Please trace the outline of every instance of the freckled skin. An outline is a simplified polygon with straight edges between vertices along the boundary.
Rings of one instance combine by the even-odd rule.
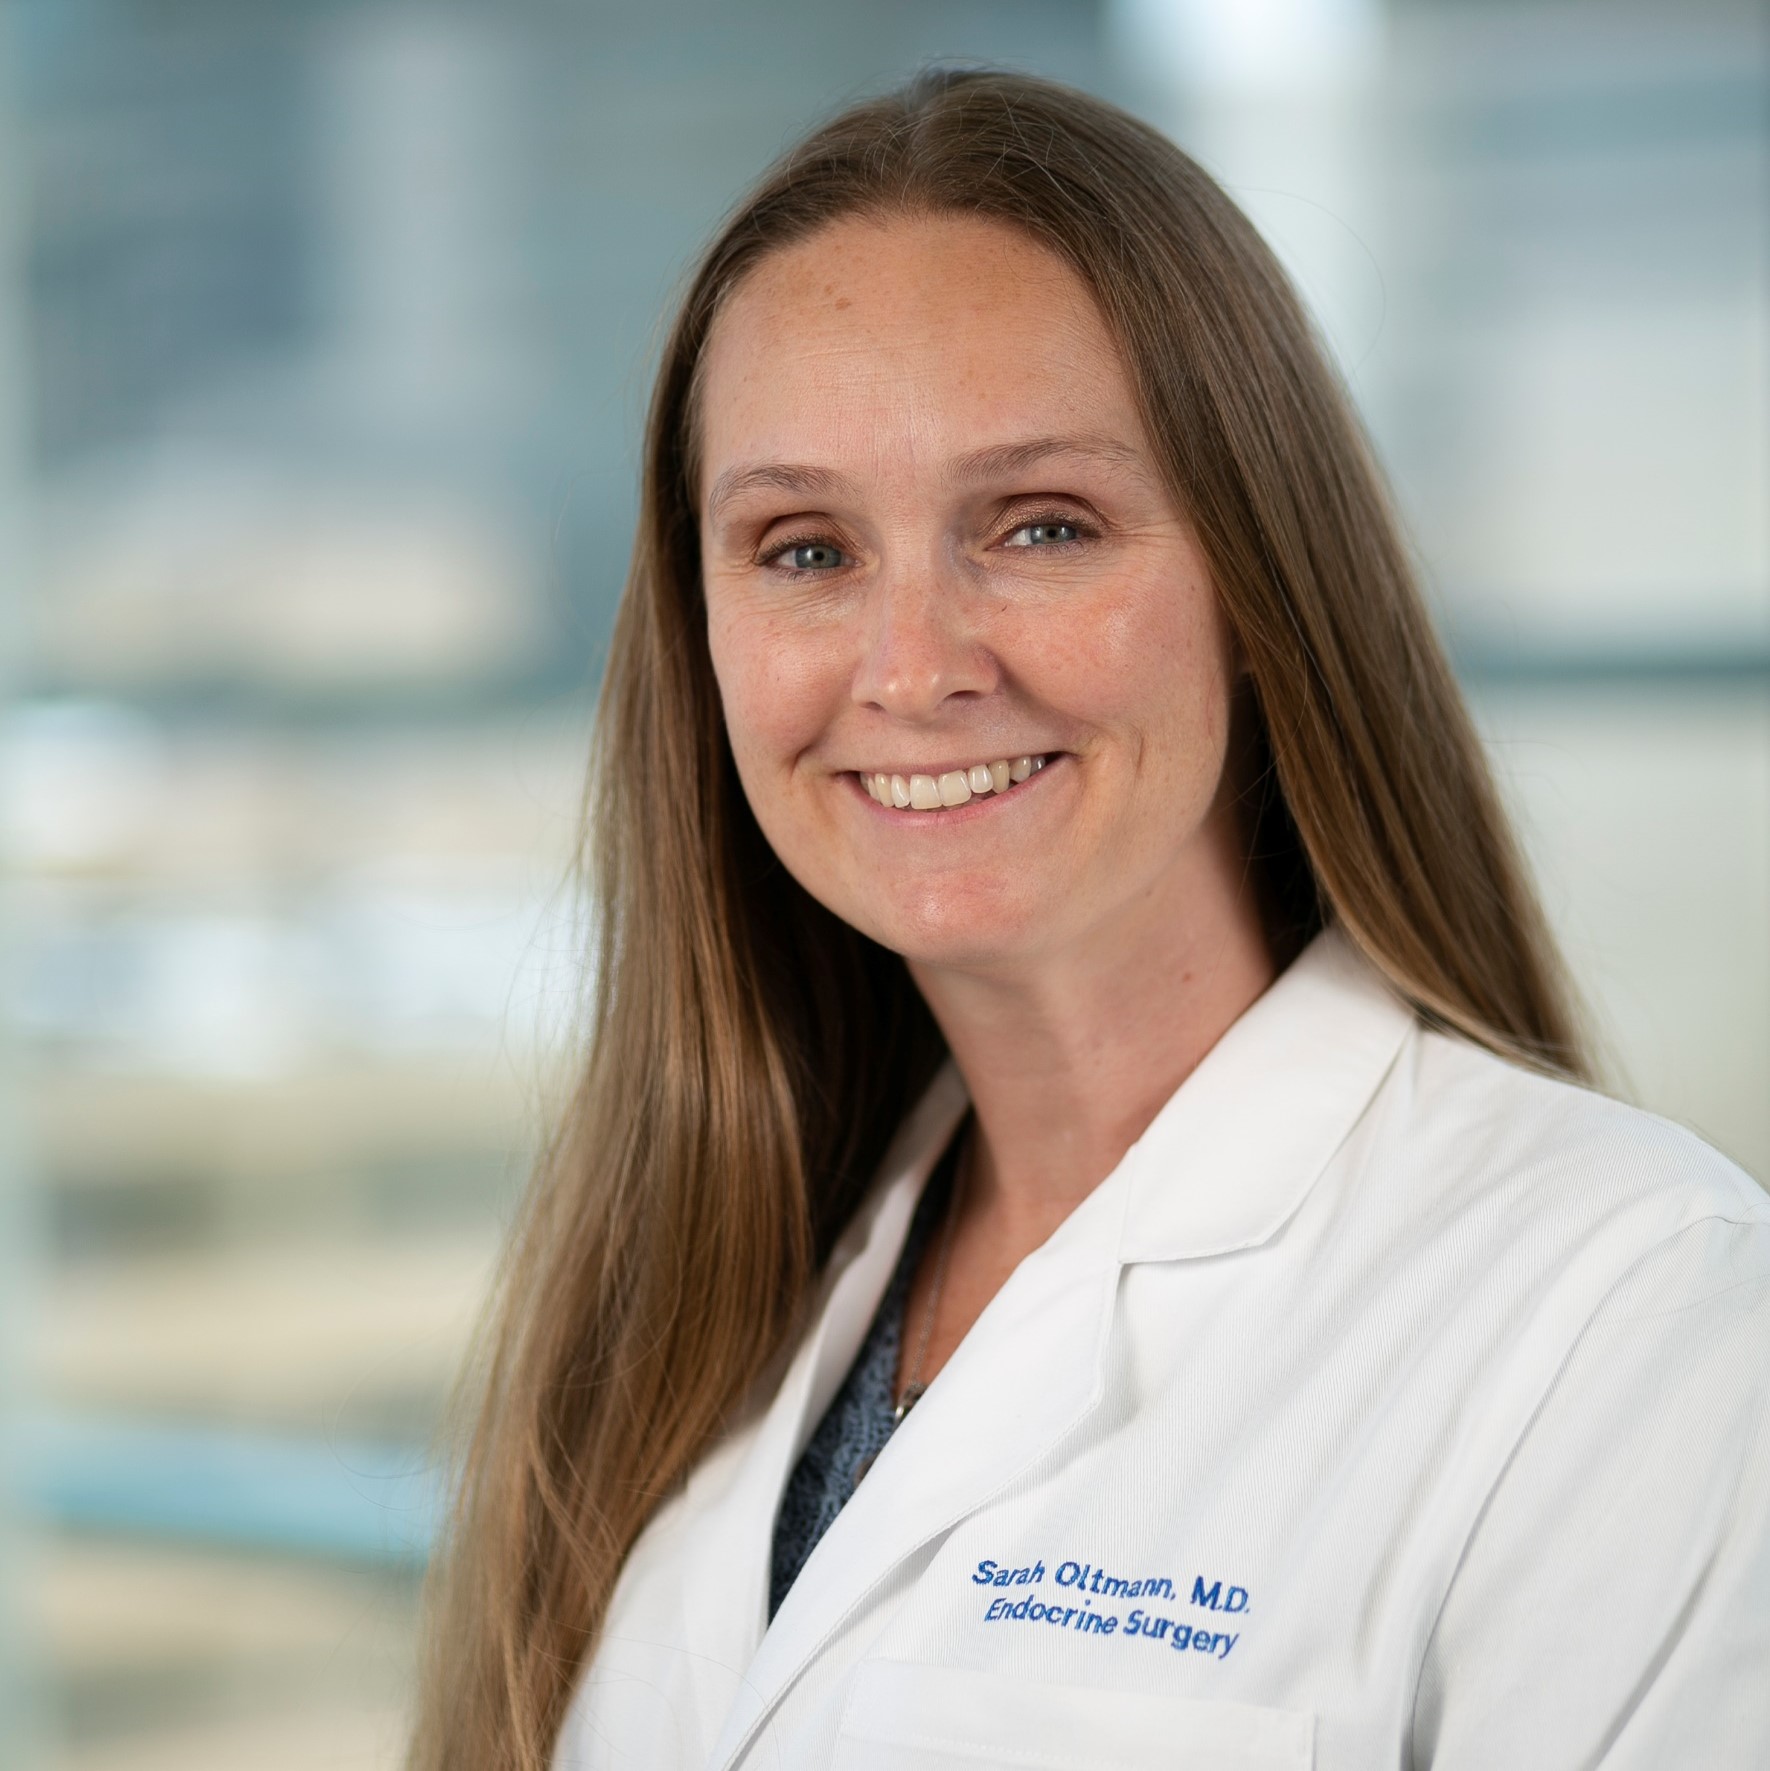
[[[710,340],[703,413],[703,559],[711,648],[738,771],[765,835],[800,883],[838,915],[910,960],[920,982],[945,969],[1011,976],[1146,940],[1153,955],[1171,946],[1171,928],[1209,911],[1240,876],[1235,833],[1220,799],[1235,656],[1196,540],[1160,482],[1123,363],[1088,290],[1068,267],[1016,230],[974,218],[841,222],[763,262],[721,313]],[[853,787],[851,770],[964,765],[1037,751],[1067,753],[1027,793],[962,826],[898,829]],[[974,485],[951,479],[955,459],[996,443],[1081,434],[1109,438],[1136,452],[1131,466],[1062,456]],[[834,468],[853,484],[821,496],[768,487],[744,493],[709,521],[706,493],[726,467],[764,461]],[[835,568],[794,579],[757,556],[801,536],[840,550]],[[1023,525],[1054,519],[1086,524],[1094,533],[1068,545],[1029,540]]]
[[[1159,480],[1128,375],[1088,290],[1069,268],[1016,229],[974,217],[842,221],[758,264],[713,325],[704,388],[700,525],[709,639],[734,758],[761,829],[796,879],[836,914],[904,957],[963,1074],[974,1110],[965,1189],[936,1306],[931,1253],[913,1280],[905,1319],[929,1322],[921,1381],[931,1381],[1008,1275],[1107,1174],[1209,1047],[1272,979],[1273,960],[1248,883],[1226,766],[1229,700],[1239,663],[1196,538]],[[949,813],[889,813],[864,796],[853,771],[930,772],[1030,753],[1055,757],[1025,785]],[[975,451],[1051,437],[1087,437],[1090,448],[967,479],[956,468]],[[763,463],[824,469],[823,484],[751,485],[712,505],[733,474]]]

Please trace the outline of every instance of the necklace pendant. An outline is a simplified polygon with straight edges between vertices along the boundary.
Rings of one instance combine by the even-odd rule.
[[[892,1423],[894,1428],[900,1424],[910,1411],[926,1392],[926,1385],[921,1383],[912,1383],[905,1389],[894,1410]]]

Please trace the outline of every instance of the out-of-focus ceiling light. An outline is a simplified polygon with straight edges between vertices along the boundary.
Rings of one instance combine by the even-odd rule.
[[[1356,84],[1375,70],[1382,48],[1382,9],[1378,0],[1109,0],[1108,25],[1127,64],[1146,77],[1184,91],[1251,97],[1302,94]]]

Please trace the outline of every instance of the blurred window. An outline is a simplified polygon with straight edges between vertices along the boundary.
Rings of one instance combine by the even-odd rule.
[[[1766,331],[1770,89],[1760,8],[1453,0],[1069,0],[634,7],[518,0],[139,5],[130,0],[14,0],[0,24],[0,571],[18,594],[0,727],[0,841],[7,857],[0,1267],[14,1523],[0,1550],[0,1700],[39,1766],[94,1771],[397,1763],[416,1595],[436,1499],[427,1449],[534,1145],[569,1071],[582,927],[567,875],[596,674],[630,545],[637,439],[659,320],[697,244],[744,181],[815,114],[934,55],[998,59],[1103,91],[1167,129],[1223,178],[1291,266],[1372,429],[1565,941],[1610,1033],[1618,1085],[1770,1175],[1770,360]]]

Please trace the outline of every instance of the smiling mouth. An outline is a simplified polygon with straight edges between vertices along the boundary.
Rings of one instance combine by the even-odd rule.
[[[937,811],[966,804],[972,799],[992,794],[1005,794],[1046,766],[1045,754],[974,764],[967,768],[932,774],[856,773],[856,777],[870,796],[883,806],[914,811]]]

